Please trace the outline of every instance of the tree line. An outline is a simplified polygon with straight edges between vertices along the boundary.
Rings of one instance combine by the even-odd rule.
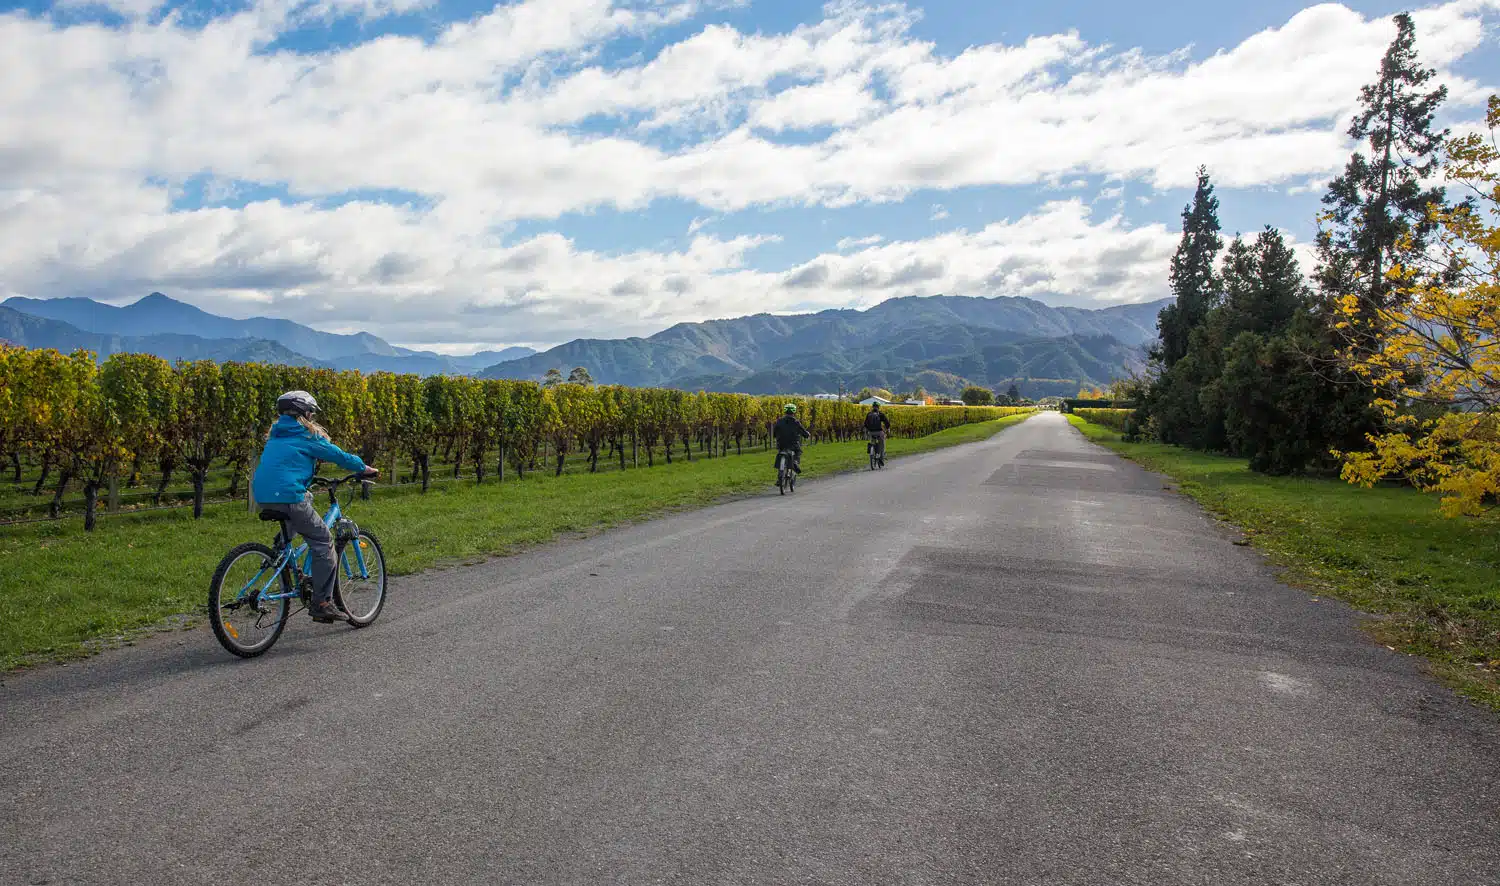
[[[1418,61],[1412,19],[1396,15],[1397,34],[1382,59],[1378,79],[1361,90],[1360,107],[1347,132],[1358,146],[1321,201],[1314,270],[1305,279],[1293,251],[1275,227],[1224,243],[1209,171],[1200,168],[1195,195],[1183,212],[1182,237],[1169,269],[1175,303],[1162,310],[1147,372],[1113,392],[1140,404],[1125,428],[1127,435],[1246,457],[1252,470],[1273,474],[1337,470],[1351,482],[1370,484],[1393,477],[1443,494],[1450,513],[1475,513],[1493,504],[1500,487],[1500,328],[1500,193],[1494,131],[1500,124],[1500,102],[1491,98],[1487,133],[1452,137],[1433,122],[1448,93]]]
[[[654,466],[658,459],[713,457],[768,444],[770,426],[791,401],[816,442],[846,440],[860,436],[865,409],[849,402],[592,385],[575,371],[575,381],[536,382],[328,370],[268,364],[185,361],[174,364],[148,354],[114,354],[100,364],[87,350],[70,354],[0,345],[0,450],[16,483],[21,481],[23,456],[41,468],[35,491],[54,483],[53,514],[70,482],[84,487],[86,528],[93,529],[98,492],[112,480],[136,484],[154,476],[157,500],[176,474],[192,480],[194,517],[202,515],[206,477],[214,466],[231,471],[231,497],[238,494],[274,420],[274,399],[285,390],[306,389],[319,400],[321,422],[337,443],[394,476],[404,460],[427,491],[435,454],[458,470],[471,465],[478,482],[484,482],[492,464],[496,481],[542,468],[560,474],[568,457],[585,458],[591,472],[605,459]],[[891,411],[893,434],[912,437],[1017,411],[991,408],[905,407]]]
[[[1023,399],[1016,384],[1012,383],[1004,394],[998,394],[993,390],[977,385],[967,385],[962,389],[958,399],[968,406],[1019,406],[1028,405],[1030,401]],[[910,394],[894,394],[887,389],[865,386],[851,397],[857,402],[872,397],[878,397],[892,403],[902,403],[909,399],[921,400],[927,397],[927,393],[923,387],[918,384]]]

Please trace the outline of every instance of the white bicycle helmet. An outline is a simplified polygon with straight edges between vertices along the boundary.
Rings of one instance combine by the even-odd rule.
[[[299,390],[293,390],[282,394],[276,400],[276,410],[278,414],[285,414],[289,413],[309,416],[317,412],[319,408],[316,399],[308,392]]]

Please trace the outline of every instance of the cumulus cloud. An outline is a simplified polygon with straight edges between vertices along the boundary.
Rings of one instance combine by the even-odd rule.
[[[788,129],[802,129],[825,125],[842,126],[853,123],[877,108],[878,103],[868,90],[867,77],[861,72],[818,83],[793,87],[778,93],[753,107],[748,120],[752,126],[778,131]]]
[[[368,21],[428,5],[426,0],[262,0],[191,27],[173,13],[153,21],[154,0],[104,0],[128,22],[114,28],[19,12],[0,15],[0,119],[27,121],[0,129],[0,292],[43,296],[159,289],[234,313],[274,310],[330,328],[364,327],[402,342],[534,342],[651,331],[676,321],[797,305],[847,306],[898,294],[953,292],[1034,294],[1086,304],[1161,296],[1173,232],[1092,214],[1080,198],[1041,205],[1022,218],[917,241],[844,238],[833,252],[788,269],[752,270],[747,259],[774,236],[706,237],[706,220],[761,207],[840,207],[984,185],[1051,186],[1099,175],[1112,182],[1097,198],[1115,200],[1126,181],[1157,189],[1189,185],[1197,165],[1208,163],[1221,187],[1311,188],[1338,169],[1348,152],[1342,129],[1393,31],[1391,23],[1326,3],[1198,62],[1183,52],[1157,56],[1091,44],[1073,32],[976,47],[949,57],[912,33],[917,10],[898,3],[830,3],[821,19],[783,33],[744,33],[725,25],[682,30],[650,57],[622,57],[605,47],[690,21],[713,1],[521,0],[446,26],[429,39],[370,31],[365,41],[312,53],[280,48],[277,37],[321,19],[351,16]],[[501,233],[517,221],[542,222],[602,207],[644,213],[664,199],[700,208],[681,250],[605,252],[582,249],[560,230],[509,243]],[[1455,0],[1417,12],[1421,58],[1440,69],[1458,108],[1479,102],[1486,90],[1449,69],[1484,41],[1484,18],[1500,0]],[[201,203],[183,198],[188,182],[199,182]]]

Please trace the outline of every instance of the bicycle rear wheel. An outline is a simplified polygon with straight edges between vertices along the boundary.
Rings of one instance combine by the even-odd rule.
[[[207,613],[216,638],[227,651],[244,658],[256,657],[269,650],[283,632],[290,614],[290,602],[287,598],[264,600],[261,593],[268,583],[275,560],[274,550],[264,544],[248,542],[231,549],[216,569],[210,585]],[[272,587],[288,593],[292,590],[288,573],[284,569]]]
[[[381,612],[386,598],[387,578],[382,548],[374,534],[361,528],[357,537],[358,544],[357,551],[353,539],[343,539],[338,543],[336,553],[337,569],[333,600],[349,615],[348,623],[355,627],[365,627],[372,623]]]

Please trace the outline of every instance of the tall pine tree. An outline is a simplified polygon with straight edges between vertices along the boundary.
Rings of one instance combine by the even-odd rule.
[[[1221,297],[1221,280],[1214,267],[1223,244],[1217,214],[1219,205],[1206,169],[1200,167],[1193,202],[1183,210],[1182,238],[1171,262],[1170,285],[1176,301],[1161,311],[1158,318],[1159,339],[1151,352],[1152,362],[1160,369],[1135,419],[1163,441],[1198,448],[1219,448],[1223,436],[1214,430],[1221,424],[1205,417],[1200,399],[1201,388],[1217,374],[1216,354],[1203,350],[1202,341],[1204,326]]]
[[[1397,34],[1383,58],[1378,80],[1361,89],[1361,107],[1347,134],[1361,144],[1322,200],[1326,208],[1317,242],[1319,261],[1316,277],[1327,314],[1332,314],[1332,303],[1346,295],[1357,295],[1363,309],[1347,330],[1350,345],[1362,351],[1381,336],[1375,312],[1399,296],[1386,276],[1402,238],[1410,238],[1410,246],[1420,249],[1434,230],[1429,210],[1444,203],[1444,189],[1423,184],[1438,169],[1439,152],[1448,131],[1433,132],[1433,116],[1447,95],[1446,87],[1428,88],[1435,72],[1420,66],[1415,47],[1415,30],[1410,14],[1396,15]]]
[[[1200,167],[1194,201],[1183,210],[1182,238],[1171,263],[1170,284],[1176,302],[1162,310],[1158,319],[1159,343],[1153,355],[1168,370],[1187,354],[1192,333],[1206,318],[1219,297],[1219,280],[1213,268],[1223,244],[1217,212],[1219,206],[1206,168]]]

